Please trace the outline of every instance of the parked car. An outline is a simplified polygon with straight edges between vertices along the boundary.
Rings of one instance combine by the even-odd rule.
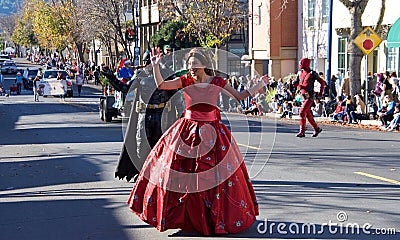
[[[23,85],[25,89],[29,90],[33,88],[33,81],[34,79],[37,75],[39,70],[36,67],[35,69],[31,68],[33,69],[28,69],[24,70],[23,75]]]
[[[3,62],[1,66],[1,73],[3,74],[7,73],[10,74],[14,73],[14,74],[18,72],[18,68],[14,61],[10,60],[7,60]]]
[[[11,55],[7,54],[0,54],[0,58],[2,59],[11,60]]]
[[[72,79],[70,78],[68,73],[65,70],[45,70],[43,74],[43,78],[39,83],[44,85],[43,96],[52,96],[61,95],[58,90],[62,87],[59,80],[57,80],[57,72],[61,71],[62,74],[66,79],[67,90],[66,95],[68,97],[73,97]]]

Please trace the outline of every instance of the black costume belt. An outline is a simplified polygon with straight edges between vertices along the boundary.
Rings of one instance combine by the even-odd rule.
[[[302,95],[303,99],[305,100],[310,98],[314,98],[312,96],[311,97],[309,93],[305,93],[303,94]]]
[[[138,101],[136,104],[136,108],[137,112],[140,112],[146,110],[153,110],[162,109],[166,107],[168,107],[168,111],[172,110],[171,109],[171,105],[169,103],[167,106],[167,102],[165,102],[158,104],[147,104]]]

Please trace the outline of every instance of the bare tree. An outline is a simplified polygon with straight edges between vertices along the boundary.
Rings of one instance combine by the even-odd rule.
[[[351,18],[351,22],[349,40],[349,47],[348,47],[350,55],[349,63],[350,67],[350,71],[349,75],[350,79],[350,92],[352,96],[361,93],[361,62],[364,55],[362,51],[355,45],[353,41],[363,29],[362,16],[369,1],[370,0],[340,0],[349,11]],[[381,26],[385,11],[386,1],[382,0],[379,18],[375,26],[375,30],[379,30]]]
[[[15,26],[15,22],[17,15],[15,14],[10,14],[12,15],[4,16],[0,17],[0,28],[3,29],[4,35],[4,40],[9,41],[10,41],[16,25]]]
[[[133,1],[115,0],[104,1],[102,0],[76,0],[85,6],[82,10],[82,16],[81,20],[84,24],[83,31],[91,35],[87,37],[91,39],[95,38],[100,39],[107,49],[108,55],[112,55],[114,49],[116,56],[112,60],[114,66],[116,61],[120,56],[120,47],[128,58],[132,58],[133,54],[130,47],[130,42],[125,37],[125,33],[127,26],[131,23],[126,21],[127,17],[126,13],[128,10],[132,11]]]

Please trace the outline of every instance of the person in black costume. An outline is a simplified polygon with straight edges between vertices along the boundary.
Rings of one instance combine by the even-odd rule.
[[[126,100],[124,108],[125,116],[130,116],[125,133],[124,143],[116,170],[115,177],[122,179],[126,178],[128,182],[136,176],[140,171],[145,160],[151,149],[157,142],[163,134],[163,130],[167,129],[178,117],[182,116],[185,108],[181,93],[176,90],[161,90],[157,89],[152,73],[152,68],[150,64],[150,55],[147,51],[143,57],[144,65],[140,68],[136,69],[134,75],[130,81],[125,84],[117,79],[112,72],[103,72],[115,89],[124,93],[127,99],[135,93],[130,107]],[[165,68],[163,74],[164,78],[174,77],[172,70]]]

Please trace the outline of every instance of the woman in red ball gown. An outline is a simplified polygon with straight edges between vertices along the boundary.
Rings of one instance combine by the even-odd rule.
[[[161,58],[160,49],[153,49],[152,60],[154,74],[157,85],[160,89],[183,89],[186,103],[186,109],[184,117],[180,119],[167,130],[152,150],[145,162],[131,193],[128,202],[130,209],[144,221],[162,231],[179,228],[188,231],[195,231],[205,235],[236,233],[240,232],[248,228],[256,221],[256,217],[259,213],[255,194],[242,157],[236,144],[229,130],[221,121],[220,112],[216,105],[220,91],[226,91],[238,100],[244,99],[261,89],[269,81],[268,77],[262,77],[262,80],[251,89],[240,92],[234,89],[222,77],[214,77],[208,74],[208,60],[198,50],[190,52],[187,61],[188,74],[169,81],[164,81],[160,73],[159,63]]]

